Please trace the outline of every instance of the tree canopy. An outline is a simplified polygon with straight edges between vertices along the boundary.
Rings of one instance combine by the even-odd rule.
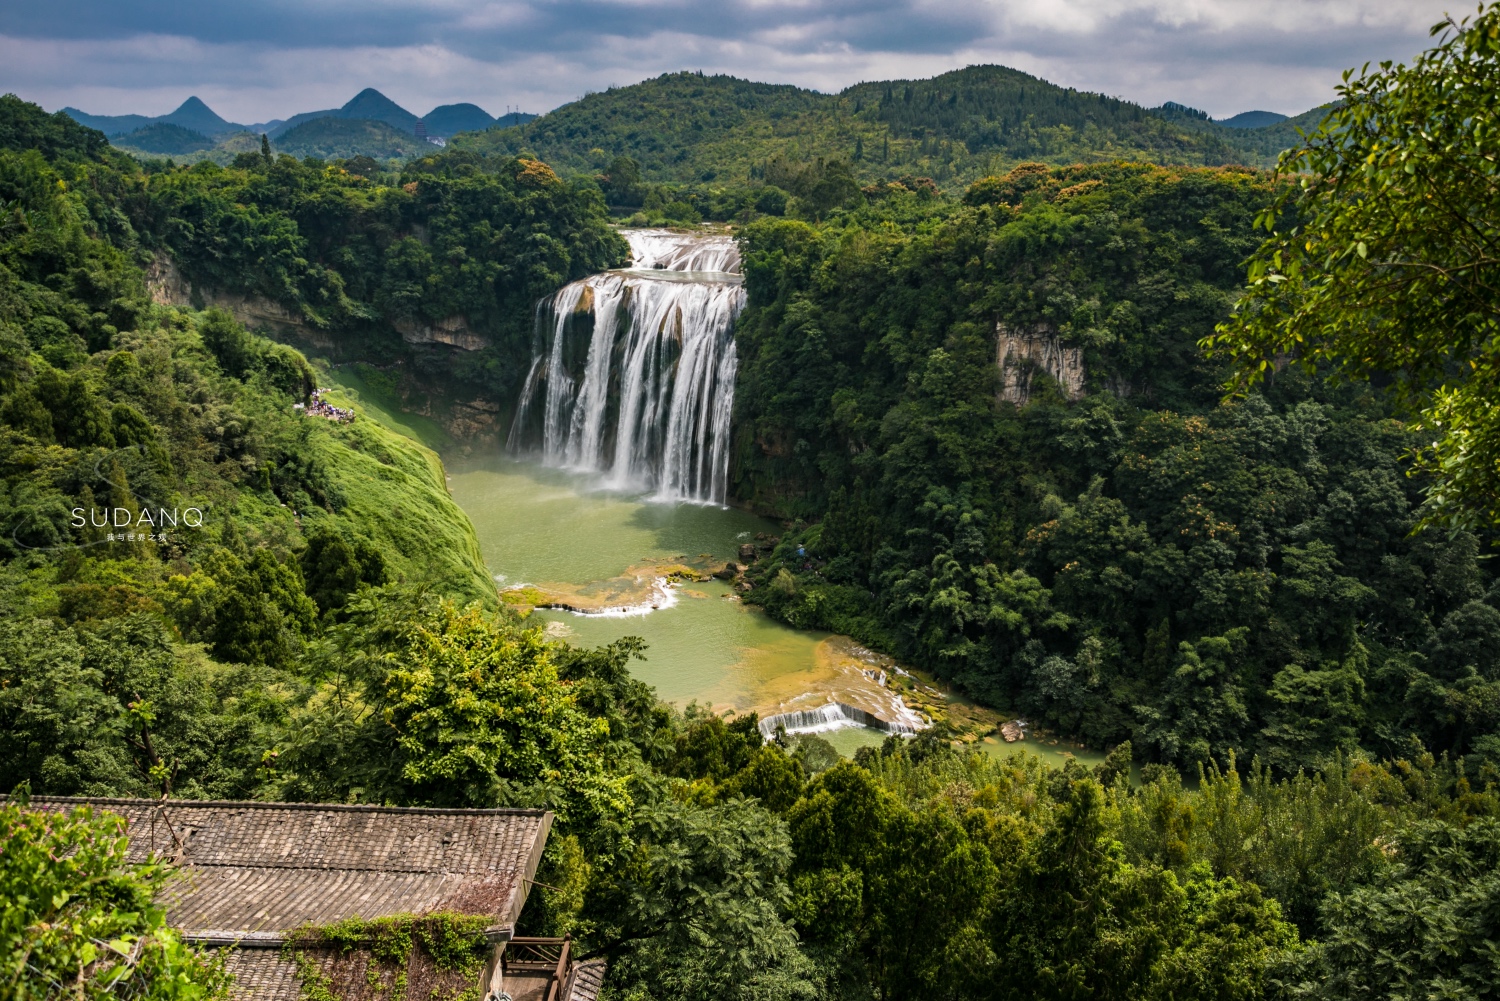
[[[1204,343],[1237,365],[1239,385],[1260,382],[1287,361],[1346,378],[1388,380],[1410,401],[1423,406],[1421,464],[1434,476],[1428,498],[1431,517],[1459,526],[1500,525],[1500,285],[1500,139],[1493,127],[1493,101],[1500,84],[1500,6],[1491,3],[1474,16],[1433,27],[1440,43],[1407,65],[1388,62],[1346,73],[1337,104],[1307,141],[1283,154],[1277,170],[1287,182],[1256,221],[1271,233],[1252,258],[1249,288],[1233,319]]]
[[[7,997],[20,1001],[45,1001],[64,996],[97,1001],[112,998],[133,1001],[211,1001],[225,996],[230,982],[219,959],[188,944],[167,923],[164,909],[152,900],[171,872],[161,859],[141,865],[126,864],[125,824],[120,817],[81,806],[68,815],[28,811],[24,795],[19,802],[0,803],[0,891],[6,904],[0,912],[0,973]]]

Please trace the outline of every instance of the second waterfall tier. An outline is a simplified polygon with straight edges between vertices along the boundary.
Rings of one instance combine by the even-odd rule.
[[[602,273],[571,283],[538,304],[534,353],[507,443],[512,452],[539,449],[546,463],[605,475],[611,487],[648,491],[661,499],[722,503],[726,496],[730,426],[737,359],[732,327],[744,304],[737,249],[730,238],[637,230],[624,232],[632,248],[635,268]],[[723,270],[689,270],[707,266]]]

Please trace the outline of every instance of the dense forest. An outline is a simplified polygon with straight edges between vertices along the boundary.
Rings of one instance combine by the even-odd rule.
[[[1291,774],[1343,754],[1402,755],[1416,739],[1429,749],[1500,768],[1494,681],[1500,676],[1500,590],[1484,558],[1494,537],[1461,530],[1414,533],[1425,481],[1408,475],[1415,433],[1369,384],[1336,387],[1292,369],[1242,401],[1219,403],[1223,370],[1200,355],[1195,341],[1226,313],[1244,261],[1257,244],[1250,225],[1272,184],[1248,172],[1117,166],[1103,168],[1023,169],[971,188],[965,208],[902,232],[879,206],[820,227],[788,221],[752,223],[743,235],[751,306],[741,326],[742,372],[737,421],[739,494],[767,510],[808,522],[755,570],[757,601],[792,624],[849,633],[1099,748],[1130,740],[1136,753],[1192,771],[1237,749]],[[1047,372],[1036,373],[1027,407],[997,401],[996,318],[1007,329],[1037,331],[1079,347],[1090,392],[1075,402]]]
[[[413,160],[401,174],[390,174],[368,156],[333,161],[270,154],[269,149],[240,154],[229,168],[205,161],[187,169],[151,159],[129,176],[110,175],[120,187],[117,207],[137,247],[174,261],[200,306],[226,294],[273,304],[284,314],[288,333],[338,359],[354,357],[382,366],[400,365],[417,380],[432,373],[498,399],[514,393],[528,361],[533,303],[566,281],[621,262],[625,243],[606,226],[605,207],[593,183],[563,182],[545,165],[533,160],[452,155]],[[431,328],[446,322],[464,332],[469,350],[456,352],[432,339]],[[359,125],[341,119],[317,119],[294,130]]]
[[[1063,164],[1131,159],[1178,165],[1272,164],[1285,143],[1265,142],[1262,129],[1231,129],[1200,119],[1188,124],[1174,114],[1060,86],[1003,66],[973,66],[925,80],[900,80],[860,84],[833,96],[785,85],[760,84],[727,76],[678,73],[590,95],[518,127],[465,134],[454,145],[475,151],[539,156],[563,172],[603,172],[614,157],[628,156],[638,163],[648,181],[728,187],[757,180],[771,161],[841,160],[850,164],[863,183],[915,175],[931,177],[944,188],[958,187],[1029,160]],[[1297,138],[1294,129],[1275,125],[1276,140]]]
[[[749,217],[740,233],[750,305],[740,322],[734,475],[739,499],[788,520],[780,546],[751,568],[752,598],[793,625],[838,629],[1109,753],[1097,768],[979,755],[932,730],[842,759],[816,735],[763,740],[754,720],[668,706],[629,673],[639,642],[579,650],[497,603],[468,522],[446,494],[437,457],[353,398],[316,392],[320,369],[208,303],[164,304],[147,283],[167,254],[196,291],[263,295],[355,356],[380,363],[402,350],[383,329],[463,313],[487,335],[495,389],[513,388],[533,299],[621,257],[601,184],[563,181],[539,160],[456,151],[386,170],[249,152],[230,167],[135,161],[71,119],[0,99],[0,779],[13,799],[0,810],[0,974],[16,998],[113,996],[124,963],[143,997],[206,999],[224,988],[213,960],[177,939],[152,900],[169,866],[129,867],[108,815],[45,821],[24,808],[29,793],[213,797],[450,806],[546,806],[558,816],[522,931],[573,935],[580,953],[608,957],[612,999],[1180,999],[1494,997],[1500,849],[1500,593],[1494,574],[1494,309],[1483,242],[1495,229],[1490,135],[1475,129],[1500,48],[1494,8],[1408,70],[1377,69],[1345,86],[1334,131],[1270,174],[1239,168],[1029,164],[975,182],[956,200],[917,180],[862,185],[827,162],[785,162],[786,184],[843,191],[825,210]],[[997,342],[1005,337],[1067,348],[1077,365],[1001,375]],[[1481,236],[1446,237],[1428,184],[1440,184]],[[127,960],[99,962],[98,942],[132,943]],[[1362,322],[1350,286],[1384,297]],[[1409,261],[1439,261],[1446,283]]]

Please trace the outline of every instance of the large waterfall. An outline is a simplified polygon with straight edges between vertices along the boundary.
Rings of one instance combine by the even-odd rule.
[[[568,285],[538,304],[534,353],[507,442],[512,451],[539,449],[548,464],[605,474],[611,486],[649,491],[661,499],[722,503],[726,493],[730,420],[737,360],[732,326],[744,303],[737,246],[729,236],[673,233],[665,230],[625,230],[633,258],[631,268],[594,275]]]

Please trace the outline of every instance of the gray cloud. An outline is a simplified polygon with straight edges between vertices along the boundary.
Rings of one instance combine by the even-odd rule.
[[[590,91],[687,68],[836,91],[858,80],[926,76],[978,62],[1002,62],[1058,83],[1153,104],[1176,99],[1221,116],[1260,106],[1293,114],[1329,99],[1343,69],[1369,60],[1408,58],[1427,44],[1426,28],[1444,14],[1444,4],[1433,0],[989,0],[959,3],[924,0],[515,0],[320,0],[250,0],[228,5],[149,0],[124,4],[93,0],[59,0],[0,8],[0,86],[52,108],[70,104],[95,113],[163,113],[194,92],[231,120],[256,121],[342,103],[364,86],[374,86],[419,114],[440,103],[472,101],[497,114],[512,106],[541,112]]]

